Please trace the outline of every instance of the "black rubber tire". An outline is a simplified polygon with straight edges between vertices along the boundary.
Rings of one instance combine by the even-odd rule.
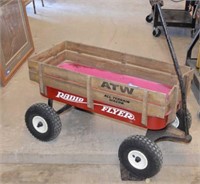
[[[146,16],[146,22],[151,23],[153,21],[153,17],[152,14],[148,14],[150,15]]]
[[[59,116],[55,111],[55,110],[46,104],[42,103],[38,103],[33,105],[26,111],[25,118],[26,125],[31,134],[36,138],[42,141],[49,141],[55,139],[60,133],[62,126],[62,124]],[[41,117],[41,119],[43,118],[45,122],[47,129],[45,132],[40,132],[34,127],[33,122],[33,118],[35,117],[36,119],[36,117],[40,119]],[[39,121],[37,127],[42,126],[44,126],[44,123],[43,125],[39,125],[40,122]]]
[[[154,37],[159,37],[161,34],[161,30],[159,28],[155,28],[152,33]]]
[[[160,149],[156,144],[146,137],[141,135],[136,135],[128,138],[123,141],[119,147],[118,156],[121,163],[131,174],[135,179],[136,180],[144,180],[153,176],[157,174],[160,170],[162,166],[163,160],[162,153]],[[131,157],[127,157],[133,152],[137,152],[141,153],[146,157],[147,161],[147,163],[146,167],[142,168],[137,168],[137,166],[134,167],[133,164],[130,163],[129,158]],[[139,162],[136,160],[138,157],[133,157],[135,160],[135,162]],[[140,162],[141,161],[143,160],[138,161]]]
[[[177,117],[179,122],[178,126],[175,128],[177,128],[184,131],[184,125],[182,121],[181,120],[181,111],[179,110],[176,114]],[[187,120],[188,124],[188,128],[191,128],[192,121],[192,117],[190,112],[188,111],[190,110],[187,110],[186,115]]]

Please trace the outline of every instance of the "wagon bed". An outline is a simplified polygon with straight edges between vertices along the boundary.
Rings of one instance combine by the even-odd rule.
[[[33,57],[29,61],[29,69],[30,79],[39,83],[41,94],[46,97],[55,100],[84,109],[90,111],[95,112],[132,124],[154,130],[163,128],[175,119],[181,98],[179,86],[176,74],[173,65],[168,63],[155,60],[105,49],[67,41],[65,41],[48,50],[41,53]],[[183,75],[187,93],[189,92],[191,80],[194,72],[187,66],[181,66],[181,70]]]

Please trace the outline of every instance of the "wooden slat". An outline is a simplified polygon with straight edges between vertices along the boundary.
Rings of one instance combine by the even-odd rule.
[[[172,113],[170,114],[173,114],[175,118],[177,110],[177,106],[179,102],[179,86],[177,85],[174,86],[174,90],[173,101],[171,103],[171,107]]]
[[[49,49],[42,52],[41,53],[34,56],[29,59],[30,62],[34,61],[38,62],[42,62],[51,57],[53,57],[57,55],[61,52],[65,50],[65,43],[63,42],[61,43],[56,45]]]
[[[76,94],[78,95],[86,98],[87,96],[86,86],[81,86],[76,84],[72,84],[72,83],[59,80],[55,80],[53,77],[45,76],[44,74],[43,79],[44,83],[46,86],[54,88],[60,90],[64,91],[69,93]]]
[[[184,79],[186,90],[186,95],[188,96],[191,90],[190,91],[191,87],[191,82],[193,78],[194,72],[194,70],[191,70],[185,73],[184,74]]]
[[[40,92],[43,94],[45,94],[46,90],[45,92],[45,85],[43,79],[44,81],[43,75],[44,77],[43,69],[44,71],[44,66],[40,64],[39,67],[39,80]]]
[[[144,94],[142,108],[142,119],[141,123],[145,126],[147,126],[147,122],[148,112],[147,114],[148,110],[148,91],[145,91]]]
[[[92,80],[91,76],[87,76],[87,90],[86,88],[87,92],[87,107],[91,109],[94,109],[93,98],[92,91],[93,93],[91,86],[91,80]]]
[[[80,43],[76,43],[67,41],[66,44],[66,50],[73,51],[80,53],[87,54],[93,56],[97,56],[102,58],[109,59],[117,61],[122,61],[124,57],[124,54],[116,51],[108,50],[109,49],[100,48],[83,44]]]
[[[39,84],[39,76],[36,72],[30,71],[29,72],[29,76],[30,80],[35,81],[33,82],[38,82]]]
[[[59,53],[58,54],[58,55],[51,57],[43,61],[43,63],[49,64],[55,66],[56,66],[62,62],[66,60],[66,53],[67,52],[63,51]]]
[[[179,94],[179,88],[176,84],[176,86],[174,86],[173,91],[173,99],[171,103],[169,103],[170,108],[168,107],[169,114],[168,118],[167,123],[170,123],[175,120],[176,116],[178,102],[179,102],[178,98]]]
[[[68,82],[70,81],[74,83],[79,83],[86,86],[87,84],[87,75],[82,74],[73,72],[69,70],[67,70],[53,66],[45,64],[44,70],[44,74],[48,76],[52,76],[56,79],[54,80],[62,80]]]
[[[129,55],[131,54],[126,54],[124,60],[127,64],[131,64],[144,67],[144,68],[148,68],[154,70],[156,70],[168,73],[173,75],[177,75],[176,74],[173,64],[166,62],[160,61],[153,59],[143,57],[139,56]],[[188,71],[188,67],[184,66],[180,66],[181,71],[184,73]]]

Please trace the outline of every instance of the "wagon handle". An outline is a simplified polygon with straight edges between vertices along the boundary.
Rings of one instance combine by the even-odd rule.
[[[184,82],[182,73],[180,69],[180,68],[175,52],[172,42],[168,34],[167,27],[167,25],[163,17],[161,8],[159,4],[158,3],[154,5],[157,9],[160,17],[162,26],[164,31],[165,36],[167,40],[168,45],[173,62],[174,66],[178,79],[180,87],[181,95],[181,101],[182,99],[181,108],[181,116],[182,114],[181,120],[183,121],[184,127],[184,131],[186,136],[189,135],[189,129],[187,121],[186,110],[187,112],[186,95],[186,91]]]

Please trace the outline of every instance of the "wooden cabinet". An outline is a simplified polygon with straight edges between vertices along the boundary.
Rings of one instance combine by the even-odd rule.
[[[0,39],[1,37],[0,46],[0,63],[1,81],[1,85],[4,86],[11,78],[15,73],[20,66],[27,58],[32,52],[34,49],[29,25],[25,9],[21,0],[1,0],[0,5]]]

